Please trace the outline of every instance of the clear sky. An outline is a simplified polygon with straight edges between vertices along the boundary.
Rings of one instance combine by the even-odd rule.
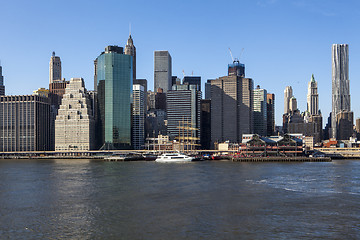
[[[93,89],[93,60],[109,45],[125,46],[129,33],[129,23],[131,23],[131,31],[137,51],[137,77],[148,79],[148,89],[153,89],[153,50],[168,50],[172,56],[173,74],[183,78],[182,69],[187,76],[193,74],[202,77],[203,83],[207,80],[227,75],[227,65],[231,60],[228,48],[230,47],[235,58],[240,56],[240,61],[246,65],[246,77],[253,78],[255,86],[259,85],[276,95],[276,125],[282,124],[284,90],[287,85],[292,86],[294,94],[298,101],[298,108],[302,111],[306,110],[307,85],[313,73],[318,84],[320,106],[325,123],[331,109],[331,44],[336,43],[349,43],[351,104],[356,119],[360,114],[360,82],[360,33],[359,29],[360,17],[360,0],[258,0],[208,1],[189,0],[175,1],[146,1],[131,0],[125,1],[115,0],[91,1],[64,0],[58,1],[38,1],[0,0],[0,57],[6,88],[6,94],[31,94],[33,90],[42,87],[48,88],[49,74],[49,61],[53,50],[62,59],[62,75],[67,79],[78,77],[84,77],[87,89]]]

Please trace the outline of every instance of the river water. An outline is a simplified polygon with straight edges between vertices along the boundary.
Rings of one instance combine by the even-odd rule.
[[[0,239],[203,239],[360,239],[360,161],[337,161],[321,163],[247,163],[215,161],[177,164],[164,164],[152,162],[99,162],[87,160],[18,160],[14,161],[0,160]]]

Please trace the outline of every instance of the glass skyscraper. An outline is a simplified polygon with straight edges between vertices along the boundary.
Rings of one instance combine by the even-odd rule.
[[[131,115],[132,93],[133,81],[132,56],[123,54],[123,48],[116,46],[108,46],[95,61],[96,63],[96,74],[98,106],[99,122],[101,133],[98,132],[99,136],[102,140],[102,145],[101,149],[127,149],[131,148]]]

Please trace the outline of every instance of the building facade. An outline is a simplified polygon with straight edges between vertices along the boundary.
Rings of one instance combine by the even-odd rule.
[[[82,78],[72,78],[66,88],[62,100],[55,122],[55,151],[82,150],[93,150],[95,141],[94,129],[95,125],[91,105],[91,99],[86,89]]]
[[[285,90],[284,91],[284,114],[286,114],[290,112],[290,100],[293,96],[293,94],[292,87],[290,86],[286,86]]]
[[[351,111],[347,111],[343,110],[338,113],[336,117],[336,122],[337,132],[336,137],[337,135],[337,140],[349,140],[349,139],[353,134],[354,133],[353,126],[353,112]]]
[[[2,67],[0,64],[0,96],[6,95],[5,94],[5,89],[4,82],[4,78],[2,74]]]
[[[211,100],[209,99],[203,99],[200,101],[201,107],[200,127],[200,144],[202,149],[211,149]]]
[[[99,130],[97,133],[97,137],[101,139],[102,145],[101,149],[127,149],[131,148],[131,113],[133,76],[132,63],[132,56],[123,54],[123,48],[116,46],[107,46],[104,52],[101,53],[96,60],[96,66],[97,98],[99,122]]]
[[[50,84],[56,81],[61,81],[62,79],[62,75],[61,62],[60,57],[56,56],[55,57],[55,52],[53,52],[50,60],[49,67],[49,82]]]
[[[140,149],[144,149],[145,129],[145,114],[144,110],[145,110],[144,106],[145,90],[143,86],[139,84],[134,84],[133,87],[133,100],[132,121],[132,145],[134,149],[138,150]]]
[[[263,89],[261,89],[259,85],[258,85],[256,89],[253,90],[253,115],[254,129],[254,133],[259,135],[262,136],[266,136],[267,134],[267,90]]]
[[[216,142],[223,142],[228,140],[236,143],[241,142],[243,133],[253,133],[253,116],[252,112],[253,94],[253,80],[250,78],[245,78],[234,75],[219,78],[211,81],[211,140],[213,145]]]
[[[312,115],[317,115],[319,112],[319,100],[318,94],[317,83],[314,78],[314,77],[313,73],[310,81],[308,84],[307,104],[307,109],[311,116]]]
[[[154,90],[155,92],[158,88],[162,88],[165,94],[166,92],[172,88],[172,59],[168,51],[155,51],[154,54]]]
[[[171,138],[178,137],[183,134],[187,136],[190,135],[194,138],[200,138],[200,108],[201,92],[197,90],[197,87],[193,85],[174,85],[172,90],[167,92],[167,133]],[[179,127],[186,125],[187,123],[190,128],[188,129],[179,129]],[[195,141],[198,143],[200,142],[197,140]],[[190,130],[187,132],[185,131]]]
[[[337,128],[337,116],[339,112],[344,111],[351,111],[350,100],[349,72],[349,52],[347,44],[333,44],[332,47],[332,121],[331,138],[337,138],[337,133],[342,130]]]
[[[183,83],[184,84],[190,85],[194,85],[197,86],[197,90],[200,91],[201,91],[201,77],[199,76],[184,76]]]
[[[267,136],[271,136],[274,135],[275,131],[275,94],[268,93],[267,96]]]
[[[0,151],[4,152],[27,151],[45,151],[50,150],[50,102],[49,98],[36,95],[18,95],[14,96],[0,96]]]

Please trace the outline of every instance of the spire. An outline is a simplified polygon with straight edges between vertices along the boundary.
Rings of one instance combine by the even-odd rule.
[[[311,81],[311,82],[315,82],[314,75],[315,74],[312,74]]]

